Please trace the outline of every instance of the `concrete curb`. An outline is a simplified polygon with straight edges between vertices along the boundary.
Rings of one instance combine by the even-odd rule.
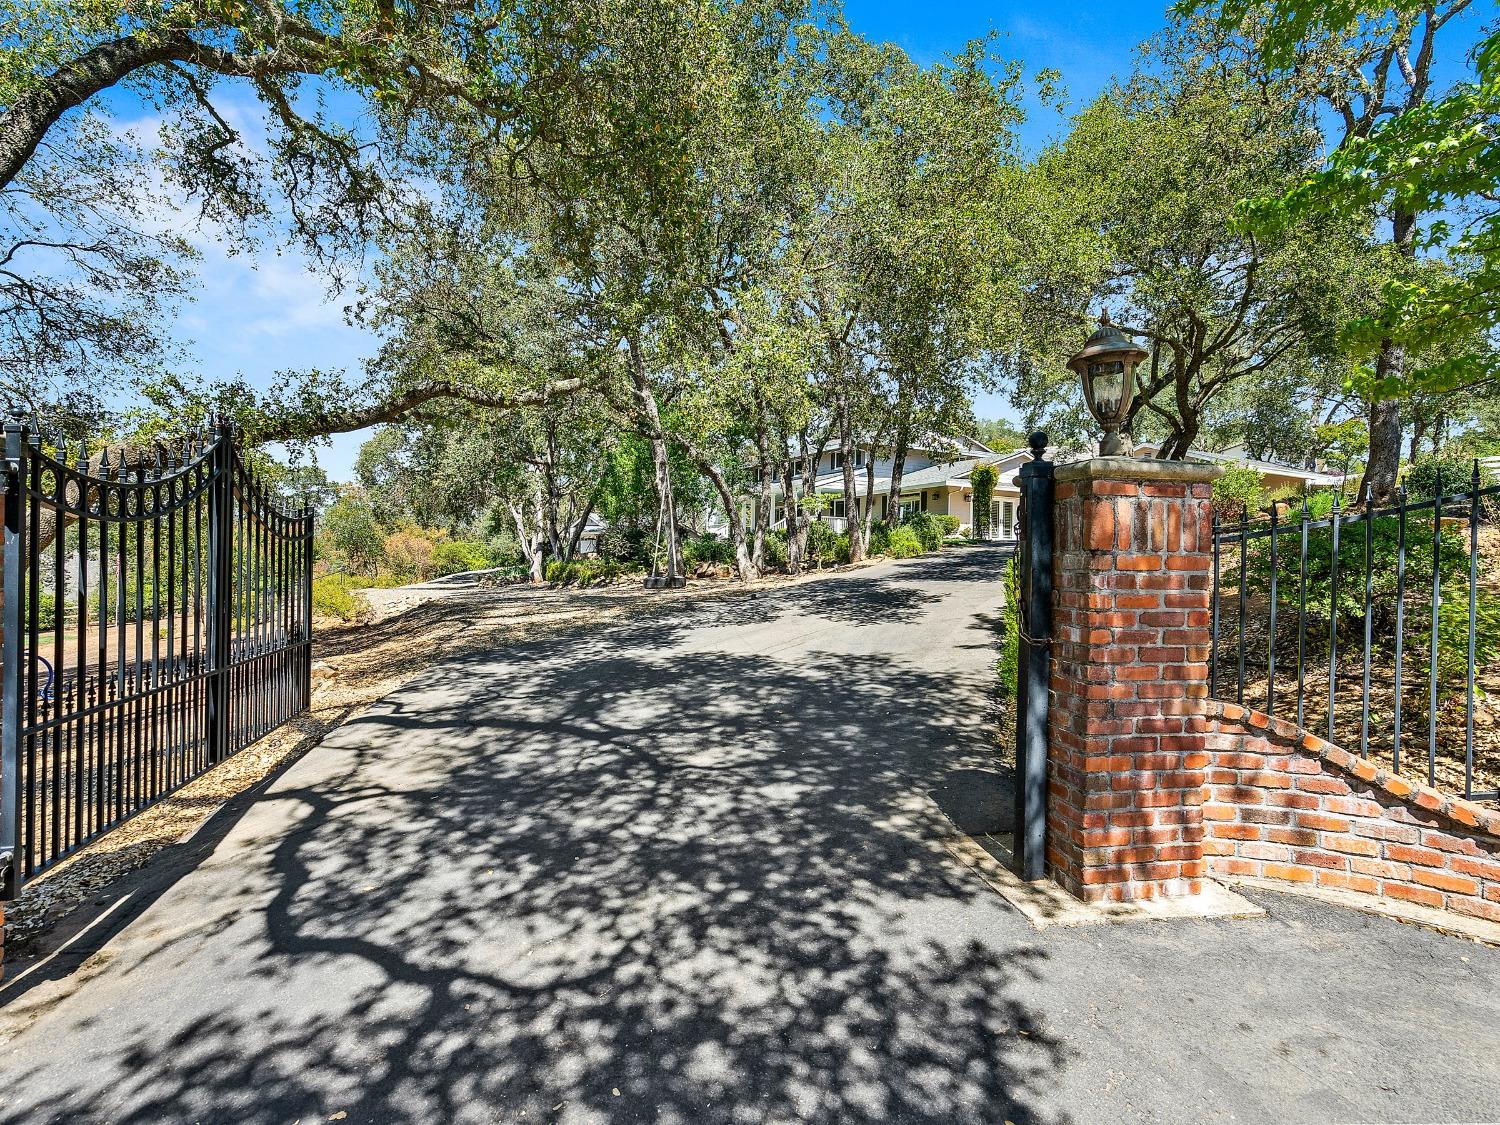
[[[979,837],[963,836],[942,841],[948,852],[975,872],[1040,931],[1052,926],[1078,926],[1127,922],[1262,918],[1267,911],[1221,884],[1206,879],[1201,894],[1187,897],[1150,899],[1131,902],[1083,902],[1050,880],[1023,881],[1007,867],[1008,850],[1002,841],[992,836]]]

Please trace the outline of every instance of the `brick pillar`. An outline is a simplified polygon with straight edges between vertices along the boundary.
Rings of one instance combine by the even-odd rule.
[[[1206,766],[1204,705],[1210,640],[1211,484],[1219,468],[1147,459],[1097,458],[1056,469],[1054,600],[1048,783],[1048,867],[1059,884],[1086,901],[1126,901],[1197,894],[1205,871],[1201,809]]]

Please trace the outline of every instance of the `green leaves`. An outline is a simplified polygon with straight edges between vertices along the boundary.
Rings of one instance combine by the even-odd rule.
[[[1265,235],[1327,216],[1364,222],[1380,214],[1391,218],[1393,255],[1387,260],[1375,307],[1347,320],[1339,342],[1356,359],[1384,357],[1379,378],[1367,369],[1351,384],[1362,395],[1375,399],[1451,391],[1492,381],[1500,372],[1489,333],[1500,326],[1500,66],[1500,32],[1490,26],[1471,51],[1472,76],[1439,94],[1430,78],[1436,34],[1467,5],[1464,0],[1440,4],[1260,4],[1231,0],[1217,4],[1191,3],[1178,6],[1178,14],[1211,13],[1223,34],[1245,39],[1267,69],[1324,100],[1344,119],[1344,131],[1326,163],[1283,191],[1249,196],[1240,211],[1246,229]],[[1398,348],[1405,351],[1404,362],[1391,362]]]
[[[1168,42],[1157,43],[1140,73],[1096,99],[1077,117],[1067,138],[1041,155],[1014,222],[1026,244],[1022,268],[1028,271],[1027,351],[1016,362],[1025,412],[1066,439],[1085,436],[1078,420],[1076,379],[1062,366],[1103,308],[1154,352],[1141,371],[1132,427],[1139,437],[1158,436],[1166,456],[1182,456],[1236,392],[1237,383],[1324,362],[1336,349],[1338,329],[1368,296],[1372,257],[1360,226],[1337,217],[1300,218],[1264,232],[1247,228],[1242,199],[1279,196],[1316,170],[1321,154],[1304,108],[1257,84],[1244,67],[1212,65]]]

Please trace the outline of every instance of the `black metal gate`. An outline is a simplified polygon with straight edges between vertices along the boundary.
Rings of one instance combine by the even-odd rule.
[[[1017,664],[1015,810],[1013,852],[1016,873],[1028,881],[1044,877],[1047,786],[1047,735],[1051,655],[1054,465],[1044,457],[1049,439],[1040,431],[1029,438],[1033,460],[1021,466],[1018,476],[1022,499],[1017,553],[1019,604],[1010,611],[1019,614],[1019,647]]]
[[[13,897],[27,880],[305,709],[310,696],[312,515],[281,511],[245,464],[231,426],[221,425],[210,438],[91,458],[43,440],[15,414],[4,428],[2,597],[0,616],[0,899]]]

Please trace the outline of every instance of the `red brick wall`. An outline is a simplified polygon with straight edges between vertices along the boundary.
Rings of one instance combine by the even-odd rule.
[[[1112,457],[1062,466],[1056,472],[1054,612],[1049,743],[1048,864],[1054,879],[1086,901],[1122,901],[1198,893],[1205,870],[1201,813],[1207,764],[1201,710],[1206,697],[1211,559],[1210,484],[1216,468]]]
[[[1226,876],[1251,876],[1368,894],[1439,908],[1500,923],[1500,814],[1407,780],[1281,720],[1236,705],[1209,701],[1205,705],[1208,796],[1202,810],[1207,831],[1203,846],[1211,873]]]

